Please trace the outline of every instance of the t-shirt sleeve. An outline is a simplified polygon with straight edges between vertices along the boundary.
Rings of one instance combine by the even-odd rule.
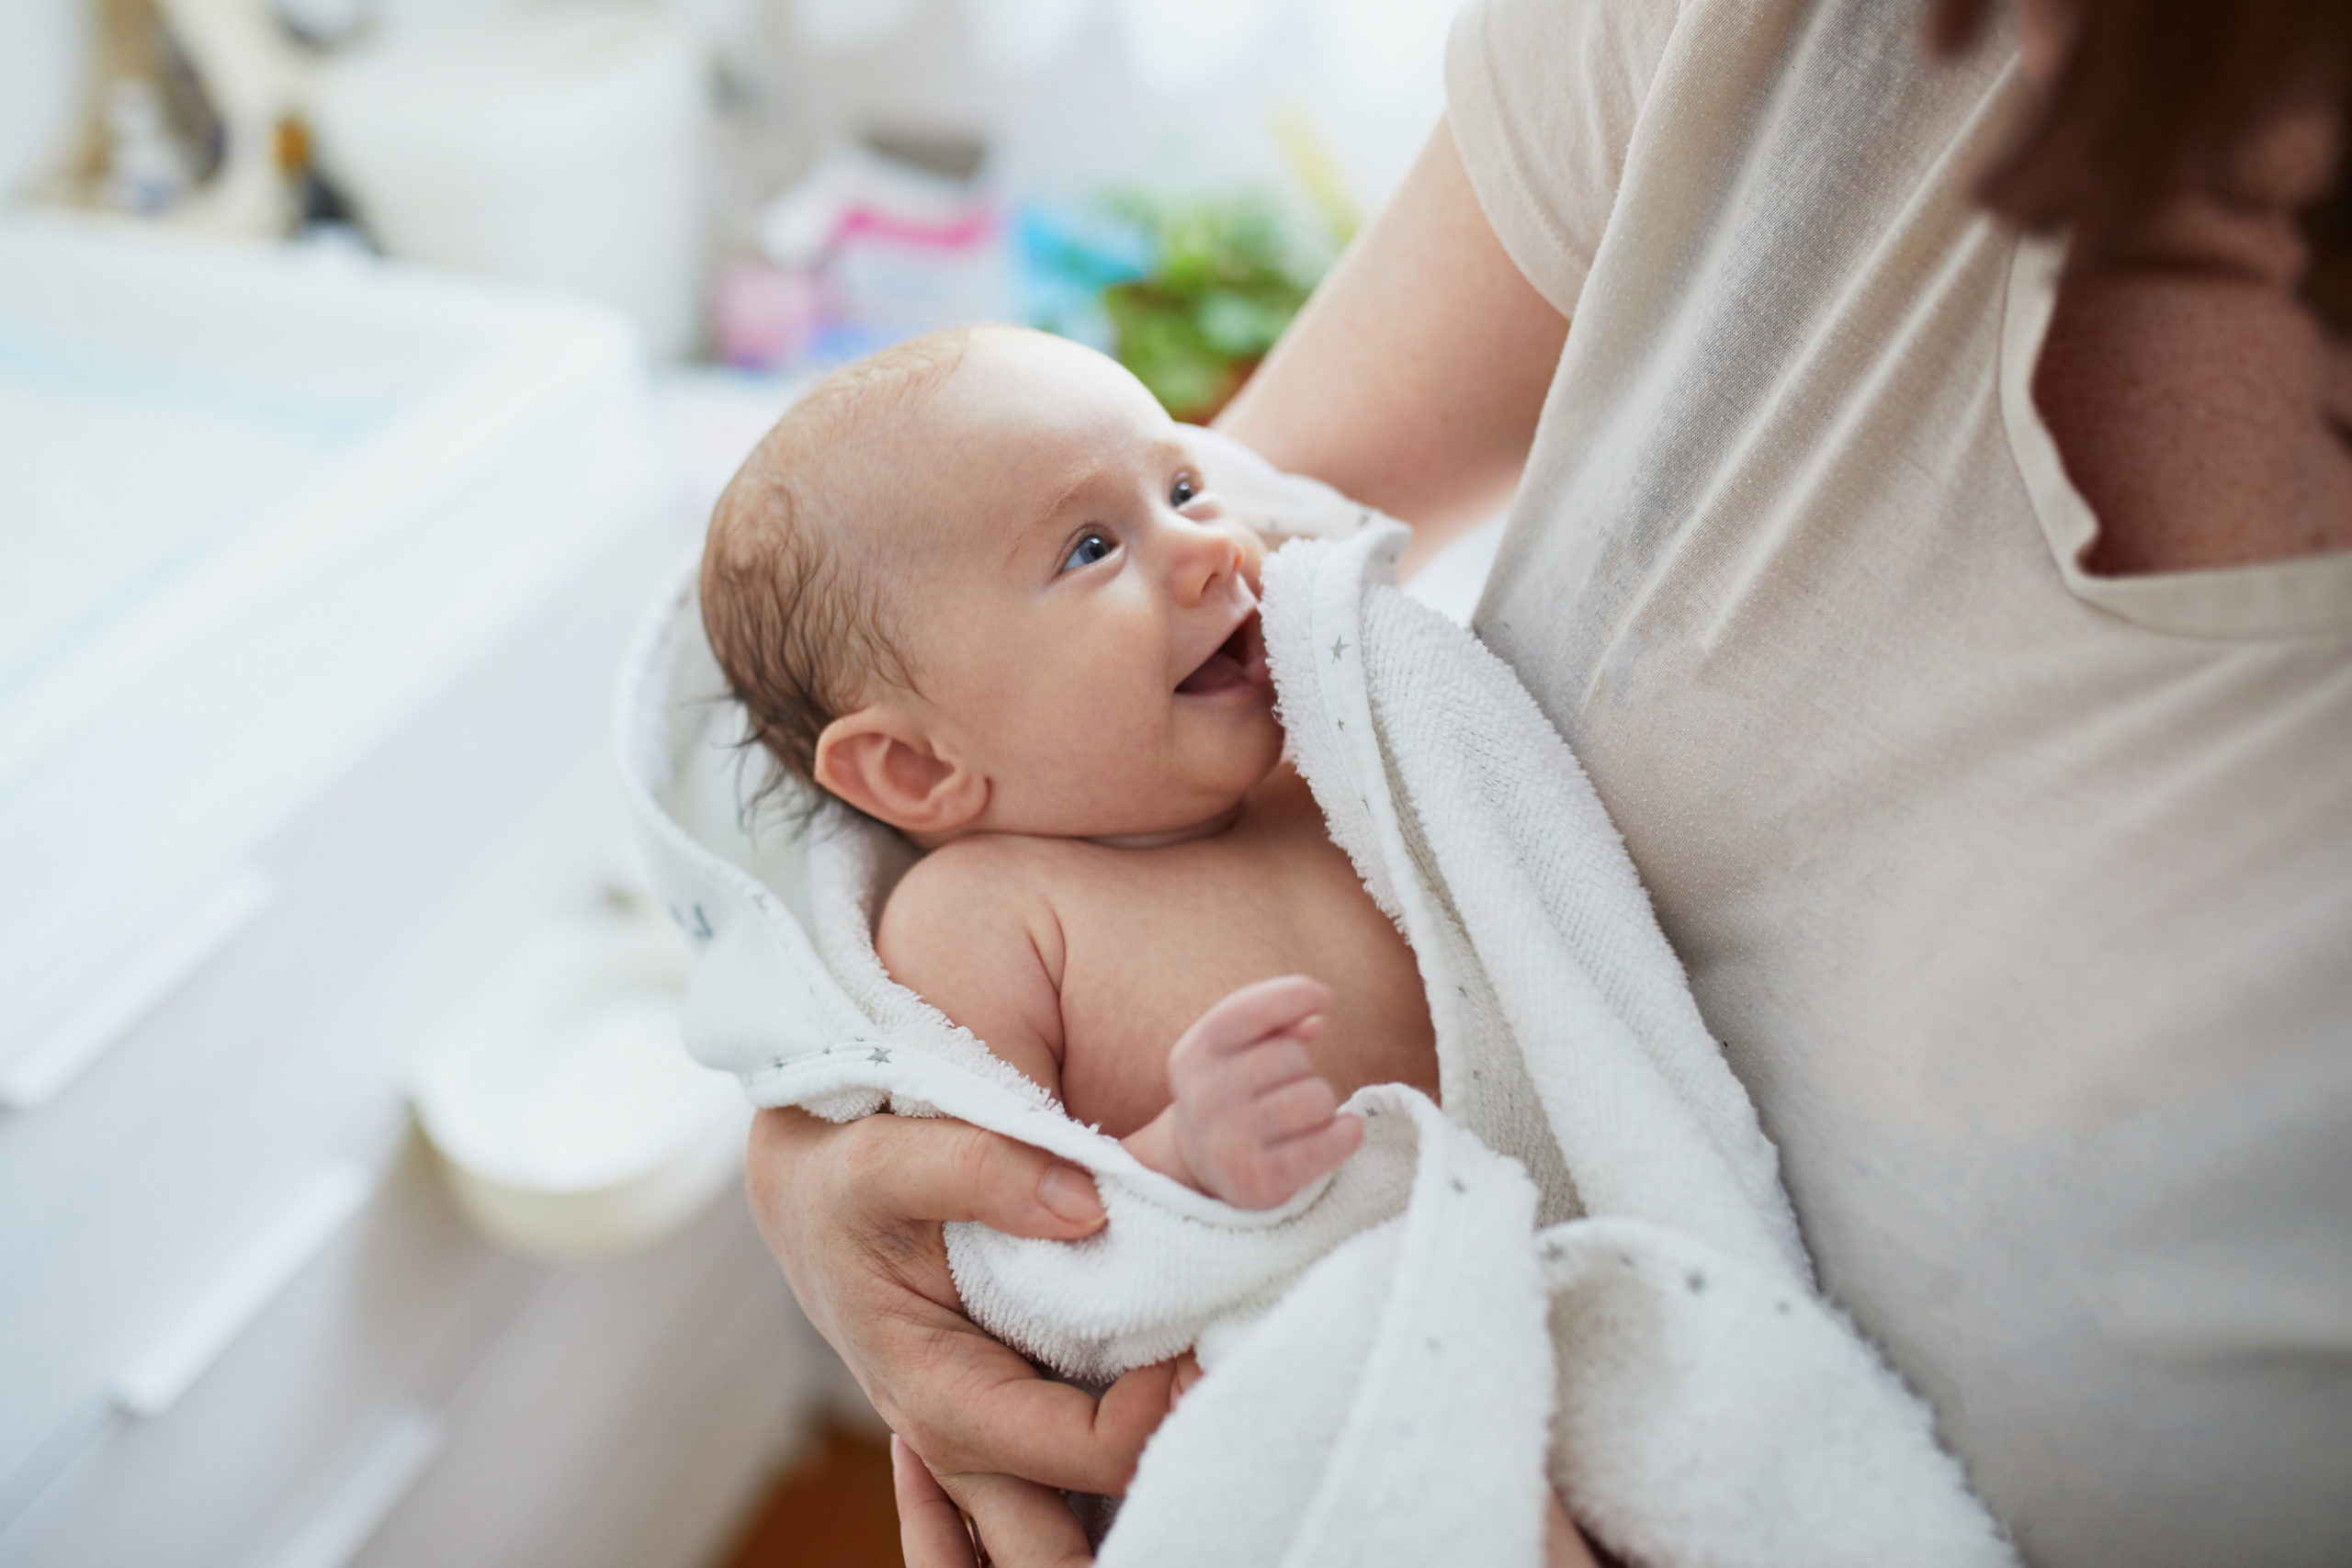
[[[1472,0],[1458,16],[1448,39],[1445,66],[1449,123],[1477,199],[1510,257],[1540,293],[1565,314],[1573,311],[1615,199],[1634,128],[1678,17],[1678,0]]]

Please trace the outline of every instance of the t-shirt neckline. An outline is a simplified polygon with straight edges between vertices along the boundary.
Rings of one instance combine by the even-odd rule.
[[[2064,236],[2019,235],[2007,282],[1998,374],[2002,416],[2013,460],[2065,587],[2080,600],[2147,629],[2169,635],[2230,640],[2352,637],[2352,550],[2240,566],[2123,577],[2093,574],[2081,564],[2099,531],[2096,515],[2066,474],[2055,443],[2031,398],[2032,375],[2052,312],[2067,247]]]

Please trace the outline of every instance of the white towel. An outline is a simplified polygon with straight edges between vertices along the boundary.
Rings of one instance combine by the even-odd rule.
[[[1913,1397],[1813,1285],[1770,1146],[1702,1021],[1615,833],[1566,749],[1510,672],[1472,637],[1389,586],[1404,530],[1378,519],[1346,538],[1294,541],[1267,561],[1262,623],[1290,746],[1339,842],[1416,950],[1437,1031],[1443,1110],[1396,1086],[1362,1091],[1367,1144],[1338,1174],[1276,1212],[1238,1212],[1148,1170],[886,975],[871,948],[871,917],[911,856],[892,835],[834,811],[803,835],[747,826],[732,744],[742,732],[703,641],[690,582],[668,602],[630,661],[622,700],[623,753],[662,894],[696,946],[686,1033],[699,1058],[740,1074],[755,1100],[842,1118],[879,1110],[955,1115],[1042,1146],[1095,1173],[1110,1222],[1078,1244],[1019,1240],[972,1224],[949,1227],[950,1260],[974,1320],[1070,1376],[1095,1381],[1198,1343],[1208,1373],[1152,1438],[1099,1560],[1118,1565],[1536,1563],[1546,1476],[1587,1530],[1628,1562],[1665,1564],[1996,1564],[2015,1562]],[[1212,483],[1282,511],[1286,531],[1342,535],[1366,514],[1323,488],[1219,459]]]

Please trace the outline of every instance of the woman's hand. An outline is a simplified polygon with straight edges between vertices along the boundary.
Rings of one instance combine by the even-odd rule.
[[[1093,1561],[1082,1528],[1058,1492],[1006,1474],[954,1476],[952,1493],[901,1438],[893,1436],[891,1449],[894,1485],[905,1568],[1082,1568]]]
[[[967,1477],[952,1496],[901,1439],[892,1438],[894,1483],[906,1568],[978,1568],[985,1560],[996,1568],[1082,1568],[1092,1561],[1083,1532],[1057,1493],[1008,1476]],[[1544,1501],[1544,1568],[1600,1568],[1600,1560],[1574,1525],[1557,1497],[1547,1487]],[[984,1541],[1017,1540],[1012,1555],[994,1551],[984,1560],[975,1543],[975,1532]]]
[[[1547,1489],[1545,1502],[1544,1558],[1545,1568],[1600,1568],[1597,1556],[1571,1520],[1557,1496]],[[916,1568],[914,1559],[909,1558],[910,1568]]]
[[[769,1110],[754,1120],[746,1163],[752,1213],[808,1316],[842,1358],[883,1419],[954,1493],[967,1477],[1024,1477],[1047,1486],[1114,1495],[1123,1493],[1144,1443],[1169,1408],[1172,1370],[1166,1365],[1128,1373],[1100,1398],[1040,1377],[1023,1358],[964,1317],[944,1254],[942,1222],[973,1219],[1012,1235],[1072,1240],[1101,1228],[1104,1212],[1085,1173],[1031,1147],[960,1122],[879,1115],[836,1126],[796,1110]],[[990,1540],[999,1562],[1025,1562],[1012,1543]]]

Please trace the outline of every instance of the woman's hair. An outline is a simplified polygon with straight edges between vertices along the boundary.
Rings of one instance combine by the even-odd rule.
[[[2086,254],[2097,255],[2130,231],[2173,188],[2226,153],[2285,94],[2310,95],[2336,107],[2340,128],[2352,133],[2352,5],[2346,0],[2058,0],[2072,24],[2053,81],[2017,144],[1989,174],[1982,193],[1991,208],[2030,228],[2070,225]],[[2341,151],[2330,192],[2306,211],[2305,227],[2316,256],[2305,295],[2335,331],[2352,326],[2352,183]],[[1948,53],[1970,41],[1989,0],[1931,0],[1930,46]]]

